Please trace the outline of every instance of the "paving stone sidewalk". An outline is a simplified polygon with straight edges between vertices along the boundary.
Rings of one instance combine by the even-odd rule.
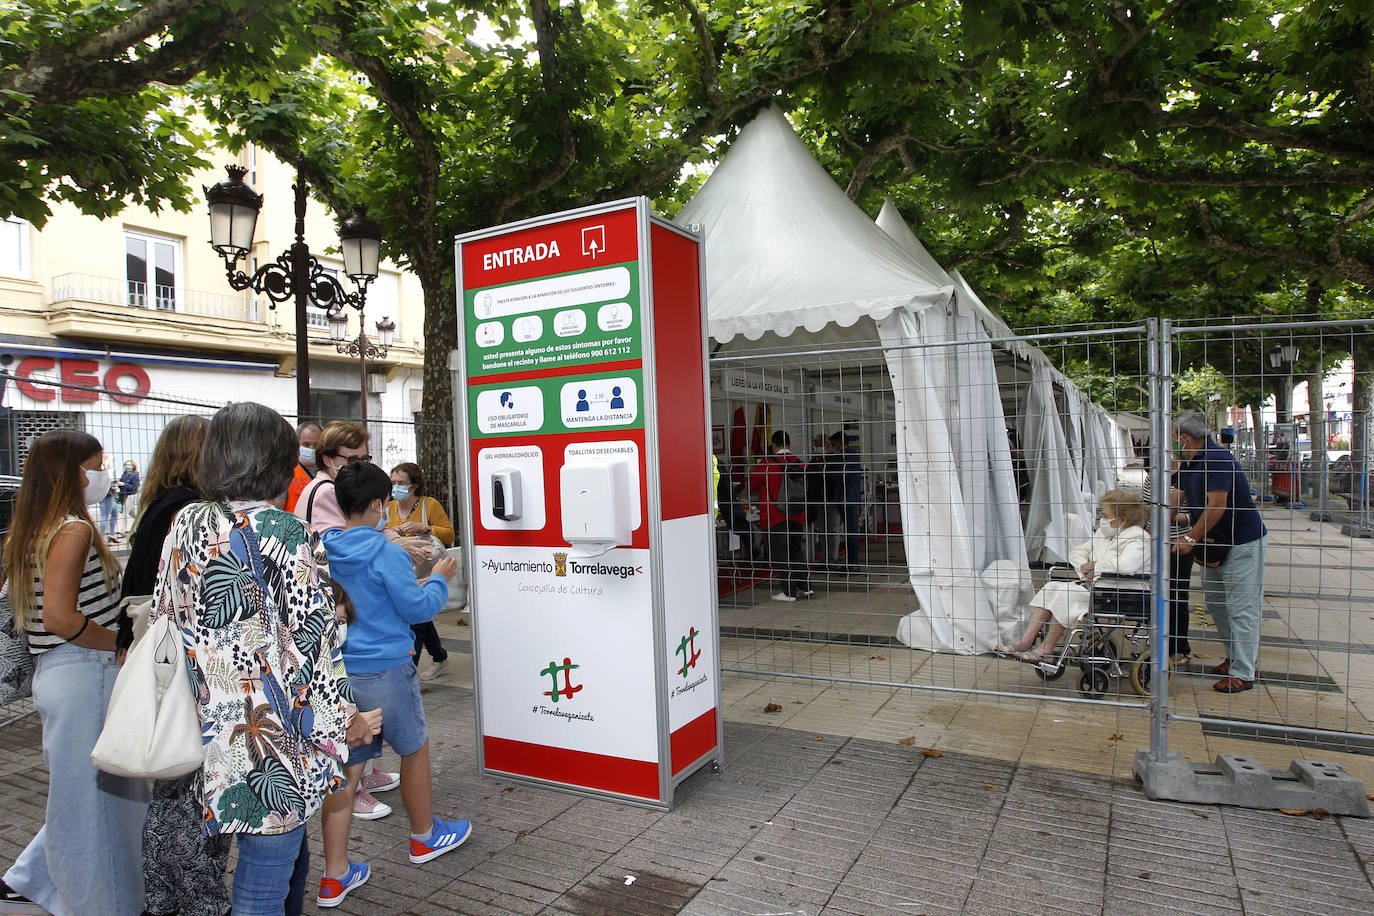
[[[1360,819],[1297,817],[1270,812],[1149,802],[1131,781],[952,753],[926,757],[921,747],[749,724],[726,723],[727,765],[722,773],[700,772],[683,784],[675,810],[663,813],[480,777],[475,769],[473,696],[467,688],[431,687],[424,693],[434,752],[436,809],[441,815],[469,817],[476,829],[466,846],[423,867],[407,864],[403,811],[379,821],[353,823],[353,856],[371,862],[375,877],[333,912],[359,914],[771,914],[836,914],[1219,913],[1374,913],[1374,822]],[[36,717],[0,730],[0,868],[12,861],[41,822],[46,781]],[[322,864],[315,818],[310,903]],[[382,797],[400,808],[399,792]]]

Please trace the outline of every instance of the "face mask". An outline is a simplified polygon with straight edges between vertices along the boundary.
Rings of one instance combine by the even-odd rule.
[[[1172,443],[1172,450],[1175,457],[1181,458],[1183,455],[1183,448],[1180,440],[1175,439]]]
[[[398,484],[393,484],[391,493],[392,499],[398,502],[402,501],[408,498],[410,491],[410,487]]]
[[[111,479],[108,471],[102,469],[98,470],[86,470],[87,480],[84,497],[87,505],[98,504],[109,491],[111,484]]]
[[[381,514],[375,526],[376,530],[383,531],[386,527],[388,519],[388,515],[385,508],[381,508]]]
[[[305,446],[299,446],[299,458],[302,463],[307,464],[314,464],[316,459],[316,450]]]
[[[130,472],[134,469],[132,464],[127,464],[123,467],[125,472]]]

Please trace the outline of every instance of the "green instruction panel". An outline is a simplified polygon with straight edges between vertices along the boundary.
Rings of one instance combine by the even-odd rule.
[[[625,429],[642,429],[644,425],[642,369],[531,379],[508,384],[470,387],[468,393],[471,436],[476,437]]]
[[[477,376],[641,359],[637,262],[628,262],[466,291],[465,297],[468,337],[465,342],[470,376]]]

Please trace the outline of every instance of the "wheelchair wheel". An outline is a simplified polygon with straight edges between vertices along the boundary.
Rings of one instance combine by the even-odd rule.
[[[1151,684],[1153,665],[1149,651],[1141,654],[1132,666],[1130,674],[1130,682],[1132,690],[1139,696],[1145,697],[1151,695]],[[1169,671],[1170,684],[1171,683],[1173,672]]]
[[[1079,679],[1078,690],[1083,697],[1093,699],[1100,698],[1106,694],[1110,685],[1110,680],[1106,667],[1095,664],[1090,664],[1085,667]]]

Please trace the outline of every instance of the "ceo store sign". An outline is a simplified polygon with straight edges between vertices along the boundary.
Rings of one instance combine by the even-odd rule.
[[[151,392],[151,383],[147,372],[136,364],[124,362],[114,363],[102,371],[99,362],[91,359],[32,356],[21,359],[9,374],[15,387],[20,394],[36,402],[89,403],[98,402],[103,396],[116,403],[130,405],[142,402]]]

